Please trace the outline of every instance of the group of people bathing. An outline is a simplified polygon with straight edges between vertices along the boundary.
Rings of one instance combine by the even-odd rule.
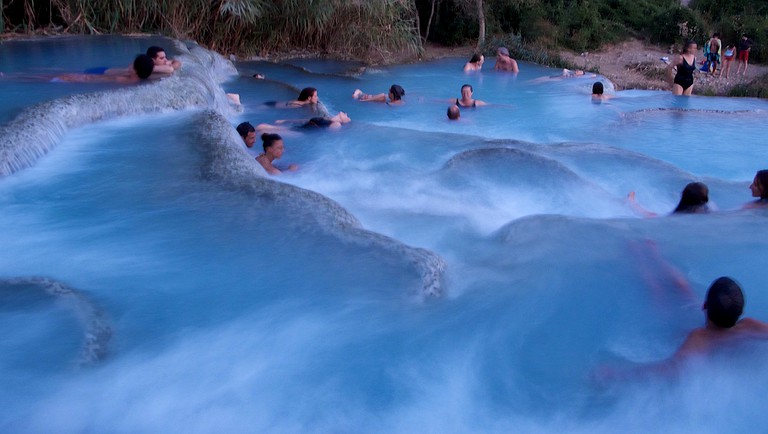
[[[704,183],[698,182],[693,182],[686,185],[682,192],[679,202],[671,214],[697,214],[708,213],[710,210],[708,205],[709,199],[709,189]],[[756,200],[745,205],[744,208],[759,208],[768,207],[768,170],[759,170],[755,175],[752,182],[749,187],[751,194]],[[645,217],[654,217],[658,215],[639,206],[635,200],[635,192],[630,192],[627,198],[634,209]]]
[[[728,79],[732,62],[738,58],[738,65],[736,74],[746,75],[748,63],[752,42],[747,35],[743,35],[737,45],[731,44],[726,46],[722,54],[722,43],[719,37],[719,33],[714,33],[711,38],[705,45],[704,51],[709,71],[713,76],[717,71],[722,57],[723,67],[720,71],[719,77],[724,73]],[[670,61],[666,70],[666,75],[672,86],[672,94],[691,96],[693,90],[694,74],[698,68],[696,64],[696,55],[698,51],[698,45],[693,41],[687,41],[683,47],[682,52]]]

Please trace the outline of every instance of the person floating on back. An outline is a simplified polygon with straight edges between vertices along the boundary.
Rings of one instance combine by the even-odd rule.
[[[392,105],[402,104],[403,102],[402,98],[405,94],[405,90],[400,85],[394,84],[390,87],[388,94],[383,93],[374,95],[363,93],[360,89],[356,89],[353,94],[353,98],[363,102],[383,102]]]

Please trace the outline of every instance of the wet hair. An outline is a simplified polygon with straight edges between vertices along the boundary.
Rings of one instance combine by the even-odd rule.
[[[165,52],[165,51],[162,47],[156,46],[151,46],[146,50],[146,55],[147,55],[153,59],[157,57],[160,52]]]
[[[603,83],[598,81],[593,84],[592,89],[592,94],[601,95],[603,95],[604,91],[604,87]]]
[[[460,117],[460,110],[458,106],[456,105],[451,105],[447,110],[447,117],[451,120],[458,120]]]
[[[681,198],[676,208],[672,213],[704,213],[708,212],[707,204],[708,202],[708,188],[704,183],[697,182],[687,184],[682,193]]]
[[[301,127],[305,128],[326,128],[330,127],[334,122],[329,119],[321,117],[314,117],[310,119]]]
[[[261,138],[263,142],[263,148],[265,152],[269,147],[273,146],[276,141],[278,141],[282,140],[282,138],[279,134],[271,133],[265,133],[261,135]]]
[[[476,63],[480,61],[482,56],[482,54],[476,53],[474,53],[469,62],[472,63]]]
[[[307,87],[303,89],[302,89],[297,99],[297,101],[306,101],[310,99],[317,91],[317,89],[312,87]]]
[[[755,176],[757,183],[761,190],[760,195],[760,199],[768,199],[768,170],[759,170]]]
[[[253,125],[248,122],[243,122],[237,126],[236,129],[239,135],[244,138],[251,132],[255,132],[255,129]]]
[[[732,279],[728,277],[720,277],[714,281],[708,289],[704,306],[707,312],[708,319],[718,327],[729,328],[734,326],[743,312],[744,304],[744,296],[740,285]]]
[[[135,59],[133,63],[133,67],[135,71],[140,79],[146,79],[152,74],[154,67],[154,63],[153,59],[149,56],[144,54],[139,54]]]
[[[468,87],[470,91],[474,92],[473,91],[473,87],[469,84],[464,84],[461,88],[462,92],[463,90],[463,89]]]
[[[400,85],[394,84],[390,87],[389,92],[393,101],[397,101],[402,99],[403,98],[401,97],[405,95],[405,91]]]
[[[696,42],[692,40],[687,40],[689,41],[686,41],[683,47],[682,54],[686,53],[689,47],[693,45],[696,45]]]

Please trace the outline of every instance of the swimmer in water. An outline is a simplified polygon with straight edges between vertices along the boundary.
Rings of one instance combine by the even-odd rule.
[[[519,69],[517,62],[511,58],[508,49],[505,47],[499,47],[497,50],[497,59],[493,69],[499,71],[518,73]]]
[[[165,51],[162,47],[156,46],[152,46],[147,49],[146,55],[152,58],[155,66],[153,73],[164,74],[171,74],[182,67],[181,61],[168,59]]]
[[[598,376],[603,380],[631,379],[643,376],[661,374],[670,374],[678,370],[680,364],[693,357],[704,357],[712,355],[726,347],[730,353],[734,349],[728,346],[737,343],[746,343],[768,339],[768,323],[752,318],[740,318],[743,312],[745,303],[741,286],[731,278],[723,276],[715,280],[708,289],[702,308],[705,312],[705,326],[691,330],[682,344],[670,358],[658,363],[643,365],[628,369],[619,370],[610,368],[601,370]]]
[[[700,182],[694,182],[686,185],[681,195],[680,201],[677,206],[672,212],[672,214],[701,214],[709,212],[708,201],[709,203],[708,193],[709,191],[707,186]],[[627,199],[630,206],[636,211],[646,217],[655,217],[659,214],[647,210],[636,203],[634,190],[628,194]]]
[[[281,158],[284,152],[284,145],[282,137],[280,135],[272,133],[265,133],[261,136],[263,143],[263,153],[255,158],[270,175],[278,175],[283,172],[273,165],[273,162]],[[289,171],[294,171],[298,170],[298,166],[295,164],[290,164],[287,169]]]
[[[472,72],[481,70],[484,62],[484,56],[481,54],[474,54],[469,61],[465,64],[464,69],[463,67],[464,72]]]
[[[398,105],[403,103],[402,97],[405,95],[405,90],[400,85],[394,84],[390,87],[388,94],[383,93],[374,95],[364,94],[360,89],[356,89],[353,94],[353,98],[363,102],[383,102],[392,105]]]
[[[614,97],[612,95],[604,93],[604,84],[599,81],[593,84],[592,89],[592,96],[591,94],[592,99],[596,101],[601,100],[606,100]]]
[[[456,105],[451,105],[447,110],[447,116],[449,120],[459,120],[460,118],[460,110],[458,106]]]
[[[251,123],[247,122],[243,122],[237,126],[236,129],[238,133],[241,137],[244,143],[248,149],[252,149],[254,147],[256,140],[256,131],[254,127]]]
[[[464,84],[461,89],[461,99],[457,98],[455,101],[455,104],[460,107],[467,108],[473,108],[486,105],[486,103],[482,101],[478,100],[472,98],[473,94],[473,90],[472,86],[468,84]]]
[[[300,107],[308,105],[316,105],[319,101],[317,89],[312,87],[307,87],[302,89],[297,99],[297,100],[286,103],[286,107]]]
[[[345,124],[351,122],[351,118],[344,112],[340,112],[336,115],[331,117],[314,117],[308,120],[279,120],[274,123],[282,125],[276,125],[264,123],[258,125],[254,128],[259,131],[286,131],[290,129],[312,129],[316,128],[325,129],[340,129]],[[281,124],[295,124],[295,127],[287,127]]]
[[[757,200],[746,205],[745,208],[759,208],[768,206],[768,170],[759,170],[756,174],[752,182],[749,187],[751,191],[752,197],[758,198]]]
[[[134,83],[151,78],[155,69],[155,64],[151,57],[144,54],[140,54],[135,58],[133,64],[128,68],[95,68],[84,73],[80,74],[64,74],[54,77],[52,81],[63,82],[106,82],[129,83]]]

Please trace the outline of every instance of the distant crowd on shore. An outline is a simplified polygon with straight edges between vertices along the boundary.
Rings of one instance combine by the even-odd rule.
[[[725,73],[725,78],[729,78],[732,63],[736,60],[738,64],[735,74],[746,76],[749,60],[749,56],[753,43],[746,34],[736,43],[727,44],[724,48],[719,33],[715,32],[712,36],[704,45],[703,51],[704,55],[703,64],[700,69],[695,58],[698,51],[698,44],[694,41],[688,41],[684,44],[682,52],[669,61],[666,71],[667,78],[672,87],[672,94],[677,95],[692,95],[694,83],[694,75],[697,70],[708,73],[719,78]]]

